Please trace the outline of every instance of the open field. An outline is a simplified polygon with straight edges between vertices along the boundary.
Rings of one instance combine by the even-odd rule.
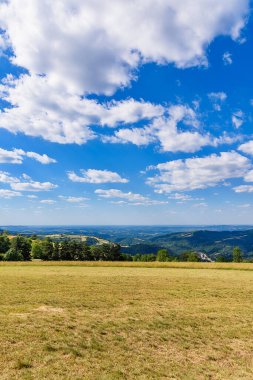
[[[129,379],[183,379],[187,380],[206,379],[253,379],[253,279],[253,264],[207,263],[48,263],[34,262],[32,263],[0,263],[0,379],[91,379],[100,380]]]

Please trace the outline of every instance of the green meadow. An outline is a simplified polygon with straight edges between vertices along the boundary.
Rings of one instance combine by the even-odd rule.
[[[0,380],[21,379],[75,379],[109,380],[124,379],[156,379],[191,380],[218,379],[242,380],[253,379],[253,264],[157,263],[51,263],[0,263]]]

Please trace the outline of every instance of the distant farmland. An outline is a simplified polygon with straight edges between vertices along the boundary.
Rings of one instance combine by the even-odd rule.
[[[49,263],[1,263],[0,268],[0,380],[19,379],[181,379],[230,379],[253,379],[252,351],[253,347],[252,321],[253,309],[252,297],[253,289],[253,264],[157,263]]]

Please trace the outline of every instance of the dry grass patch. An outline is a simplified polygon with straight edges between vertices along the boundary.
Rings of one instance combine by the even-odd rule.
[[[249,271],[165,268],[117,267],[92,267],[76,264],[71,266],[61,265],[41,265],[0,265],[0,380],[19,379],[90,379],[94,380],[135,379],[218,380],[223,379],[253,379],[253,316],[253,273]]]

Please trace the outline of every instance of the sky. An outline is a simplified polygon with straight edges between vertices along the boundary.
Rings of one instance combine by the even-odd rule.
[[[155,2],[150,0],[22,0],[0,0],[0,225],[58,224],[117,225],[253,224],[253,33],[252,2],[245,0],[159,0]]]

